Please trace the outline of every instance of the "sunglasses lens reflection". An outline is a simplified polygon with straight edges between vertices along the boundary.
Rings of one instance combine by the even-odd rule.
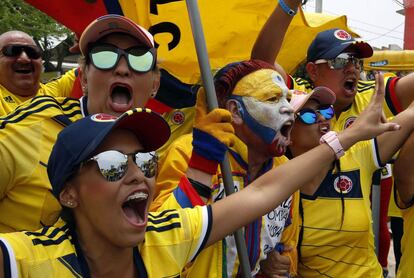
[[[154,58],[151,52],[148,51],[140,56],[129,53],[128,56],[128,60],[131,67],[132,68],[136,71],[141,72],[148,72],[152,67]]]
[[[332,106],[331,105],[326,107],[321,107],[321,108],[317,110],[313,110],[308,108],[306,108],[298,112],[298,114],[300,121],[304,123],[309,125],[314,124],[317,122],[318,115],[317,113],[324,117],[325,120],[329,120],[333,118],[334,114],[334,110]]]
[[[299,116],[303,123],[304,122],[306,124],[312,124],[316,123],[317,116],[315,112],[313,111],[307,111],[302,113],[300,113]]]
[[[137,153],[135,156],[135,162],[136,164],[141,170],[147,178],[151,178],[155,176],[157,172],[158,157],[155,152],[150,152],[146,153]]]
[[[102,51],[91,53],[91,58],[93,65],[99,69],[103,69],[104,70],[113,68],[117,63],[118,59],[118,53],[108,50],[102,50]]]
[[[112,182],[120,180],[125,174],[128,167],[128,157],[125,155],[117,151],[106,151],[96,156],[96,160],[101,173],[104,178],[108,181]]]
[[[128,168],[128,155],[122,153],[118,151],[113,150],[109,150],[101,153],[91,159],[96,161],[99,168],[100,172],[105,179],[110,182],[114,182],[119,180],[123,178]],[[155,176],[157,172],[158,157],[155,152],[150,152],[144,153],[136,152],[138,153],[132,154],[134,162],[147,178],[151,178]]]
[[[129,67],[133,70],[137,72],[144,73],[150,71],[153,67],[155,58],[151,50],[135,47],[125,50],[117,48],[116,46],[103,44],[95,46],[91,49],[89,56],[94,66],[99,69],[103,70],[107,70],[112,69],[117,66],[121,56],[126,57]]]
[[[329,120],[333,118],[334,114],[334,110],[332,106],[328,106],[330,107],[327,107],[319,109],[319,113],[327,120]]]

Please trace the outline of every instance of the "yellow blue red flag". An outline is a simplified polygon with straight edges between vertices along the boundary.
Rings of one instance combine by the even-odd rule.
[[[27,2],[51,16],[72,30],[79,35],[90,22],[101,15],[112,13],[125,15],[149,30],[153,34],[158,47],[158,56],[161,67],[180,80],[185,83],[191,84],[199,82],[200,76],[196,53],[185,0],[48,0],[26,0]],[[210,61],[212,68],[219,68],[228,63],[249,58],[251,50],[257,35],[266,20],[277,4],[277,1],[261,0],[248,1],[244,0],[233,0],[229,1],[217,0],[199,0],[198,3]],[[305,14],[301,11],[295,17],[289,29],[277,60],[288,72],[293,72],[306,55],[306,48],[317,32],[328,28],[337,27],[350,31],[346,25],[346,16],[336,17],[312,14]]]

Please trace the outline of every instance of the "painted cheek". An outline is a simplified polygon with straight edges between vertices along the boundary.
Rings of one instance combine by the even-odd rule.
[[[281,106],[282,106],[279,102],[278,104],[271,107],[266,111],[265,112],[268,116],[269,121],[268,122],[266,125],[270,128],[274,129],[275,131],[279,131],[280,128],[285,118],[280,112]]]

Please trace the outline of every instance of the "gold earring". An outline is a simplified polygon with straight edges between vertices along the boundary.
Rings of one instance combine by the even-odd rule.
[[[151,93],[150,96],[150,97],[154,98],[156,96],[157,92],[155,91]]]

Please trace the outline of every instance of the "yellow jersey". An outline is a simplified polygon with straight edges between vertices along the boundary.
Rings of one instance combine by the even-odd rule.
[[[300,224],[303,230],[302,242],[299,247],[301,255],[298,266],[298,272],[301,277],[382,277],[382,269],[377,259],[375,251],[370,204],[370,198],[371,182],[373,173],[382,166],[377,155],[376,139],[360,142],[350,148],[340,160],[340,175],[334,170],[328,173],[315,193],[311,196],[301,193],[301,204],[303,208],[303,217]],[[341,192],[343,197],[344,207],[342,207]]]
[[[204,246],[208,239],[211,228],[211,208],[207,206],[199,206],[193,209],[171,210],[155,213],[150,213],[148,217],[148,224],[143,242],[132,249],[135,266],[140,277],[180,277],[183,267],[189,262],[194,259]],[[45,227],[35,232],[18,232],[0,235],[0,246],[3,253],[4,261],[5,277],[39,278],[48,277],[90,277],[89,269],[75,232],[70,229],[65,225]]]
[[[71,96],[73,84],[74,84],[77,74],[77,69],[72,69],[66,73],[62,76],[49,82],[45,84],[40,83],[40,86],[36,96],[44,96],[63,97],[67,97]],[[0,117],[13,112],[18,105],[34,97],[25,97],[19,96],[7,90],[4,86],[0,85]]]
[[[291,273],[295,275],[297,259],[296,247],[298,235],[298,216],[292,215],[298,212],[298,192],[266,215],[245,227],[245,237],[253,276],[260,270],[259,262],[265,259],[270,251],[274,250],[277,245],[292,246],[292,252],[288,253],[292,263]],[[187,169],[192,150],[192,135],[188,134],[180,137],[171,144],[160,163],[155,198],[150,210],[161,210],[184,207],[192,207],[203,202],[195,189],[189,183],[185,184],[177,180]],[[229,236],[222,240],[202,251],[200,256],[186,269],[185,277],[235,277],[239,271],[239,264],[234,236]],[[235,189],[236,192],[241,190],[251,182],[247,169],[247,146],[240,140],[236,140],[235,146],[229,150],[229,155]],[[212,203],[225,197],[222,173],[218,170],[217,174],[213,176],[211,194],[208,198],[208,203]],[[261,174],[287,161],[284,156],[267,161],[263,168]]]
[[[0,118],[0,155],[2,162],[0,169],[0,232],[9,232],[23,230],[36,230],[45,225],[53,225],[60,211],[60,205],[51,192],[51,188],[46,170],[50,152],[58,134],[65,126],[82,117],[79,100],[64,98],[54,98],[50,96],[40,96],[32,99],[19,106],[14,112]]]
[[[54,98],[50,96],[38,96],[23,103],[7,116],[0,117],[0,156],[3,162],[0,172],[0,232],[10,232],[22,230],[36,230],[45,225],[49,226],[54,223],[60,211],[60,205],[50,191],[51,188],[46,170],[49,156],[58,134],[64,127],[77,120],[88,115],[87,106],[87,97],[85,96],[80,99],[63,98]]]

